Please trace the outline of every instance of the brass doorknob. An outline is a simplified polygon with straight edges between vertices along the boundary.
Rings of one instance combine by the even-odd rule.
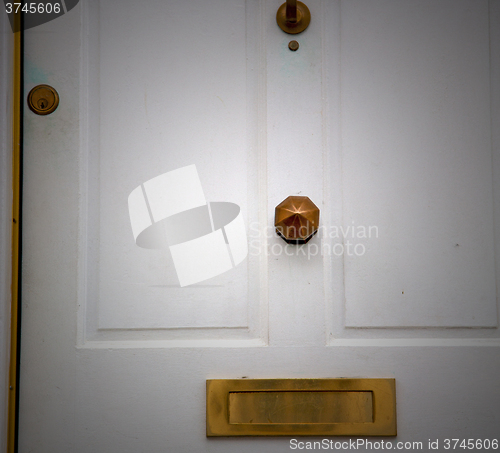
[[[275,209],[275,225],[277,234],[283,238],[287,243],[294,244],[306,244],[318,230],[320,210],[307,196],[289,196],[278,205]]]

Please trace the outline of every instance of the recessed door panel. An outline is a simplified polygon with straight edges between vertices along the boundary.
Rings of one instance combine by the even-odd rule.
[[[491,90],[497,89],[498,79],[490,71],[490,32],[488,2],[477,2],[472,9],[470,1],[414,2],[374,2],[355,1],[342,3],[342,54],[341,61],[342,111],[342,155],[345,241],[352,243],[350,253],[345,253],[346,326],[353,327],[493,327],[497,325],[496,295],[494,265]]]
[[[82,238],[81,247],[87,249],[89,244],[94,244],[82,265],[82,278],[92,282],[82,303],[86,308],[85,321],[87,337],[130,339],[124,330],[143,331],[140,338],[195,337],[202,336],[201,329],[209,336],[218,328],[230,335],[257,329],[256,314],[259,308],[257,284],[258,257],[253,254],[217,277],[181,288],[169,248],[144,249],[137,246],[133,238],[127,200],[134,189],[163,174],[191,165],[195,165],[206,202],[232,202],[240,207],[245,228],[257,229],[258,203],[254,195],[258,190],[257,118],[259,63],[259,19],[255,5],[244,2],[215,1],[206,11],[185,2],[152,2],[147,8],[134,2],[121,3],[119,9],[114,2],[101,1],[88,6],[88,34],[83,37],[84,58],[89,64],[83,98],[88,100],[81,112],[89,129],[81,132],[89,138],[82,150],[82,178],[89,181],[89,194],[83,201],[87,236]],[[181,185],[167,188],[180,201],[186,193]],[[230,27],[218,27],[219,23],[231,23]]]

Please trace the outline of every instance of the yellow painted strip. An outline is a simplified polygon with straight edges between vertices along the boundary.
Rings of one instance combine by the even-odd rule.
[[[18,303],[19,263],[19,231],[20,208],[21,154],[21,71],[22,47],[21,13],[15,15],[16,31],[14,38],[14,69],[13,92],[13,203],[12,246],[12,271],[11,294],[11,337],[9,383],[8,416],[8,428],[7,453],[15,453],[15,440],[17,419],[16,415],[17,389],[17,377],[18,369],[17,365],[18,347]]]

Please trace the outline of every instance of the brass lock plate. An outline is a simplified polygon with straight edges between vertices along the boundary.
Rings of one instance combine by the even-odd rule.
[[[28,104],[30,109],[35,113],[39,115],[46,115],[51,113],[56,110],[59,103],[59,95],[55,89],[48,85],[38,85],[33,88],[29,93],[28,98]]]

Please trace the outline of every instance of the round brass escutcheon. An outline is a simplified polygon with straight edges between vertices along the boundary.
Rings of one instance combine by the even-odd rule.
[[[292,22],[288,21],[286,15],[287,3],[282,4],[279,8],[277,12],[276,18],[278,26],[285,32],[291,34],[297,34],[302,32],[309,26],[311,19],[311,14],[309,8],[305,4],[300,1],[296,1],[296,8],[297,14],[296,21]]]
[[[35,113],[39,115],[46,115],[51,113],[57,109],[59,102],[59,95],[55,89],[48,85],[38,85],[31,90],[28,95],[28,105],[31,110]]]

